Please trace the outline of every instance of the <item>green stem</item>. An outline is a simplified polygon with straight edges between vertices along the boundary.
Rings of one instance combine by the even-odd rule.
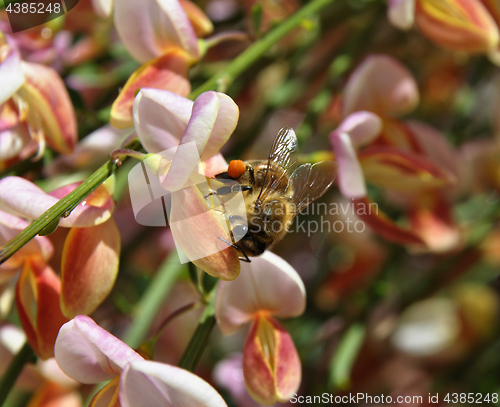
[[[23,369],[26,363],[34,362],[36,360],[36,356],[29,344],[25,343],[24,345],[16,355],[10,364],[8,369],[5,373],[0,384],[0,406],[2,406],[6,399],[15,382]]]
[[[261,39],[253,43],[252,46],[242,53],[230,64],[224,69],[219,72],[191,93],[190,97],[194,99],[203,92],[216,89],[218,84],[222,82],[228,86],[233,80],[247,69],[271,48],[276,43],[294,29],[306,18],[317,13],[329,4],[334,2],[334,0],[313,0],[307,4],[302,8],[274,29],[268,33]]]
[[[196,302],[192,302],[185,305],[179,308],[167,316],[162,322],[156,334],[152,337],[150,341],[156,343],[163,334],[170,322],[179,316],[187,312],[198,308],[204,305],[204,303],[198,301]]]
[[[133,348],[137,348],[146,336],[159,310],[164,303],[180,273],[186,267],[178,262],[177,253],[172,253],[164,260],[157,273],[149,285],[146,292],[137,306],[134,312],[133,321],[124,336],[123,341]]]
[[[215,310],[214,306],[215,296],[215,286],[211,293],[210,299],[201,317],[198,325],[185,351],[180,360],[179,367],[186,369],[193,372],[203,353],[207,345],[210,334],[215,324]]]

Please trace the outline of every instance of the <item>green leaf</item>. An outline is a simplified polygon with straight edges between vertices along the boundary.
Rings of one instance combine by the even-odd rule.
[[[352,369],[362,345],[365,339],[366,329],[363,324],[357,323],[351,326],[344,335],[340,342],[336,351],[332,358],[330,365],[330,376],[329,381],[330,385],[336,388],[344,390],[349,388],[351,384],[350,378]]]
[[[256,37],[259,38],[260,36],[262,20],[262,6],[260,3],[256,3],[252,8],[251,13],[251,19],[253,32],[254,32]]]

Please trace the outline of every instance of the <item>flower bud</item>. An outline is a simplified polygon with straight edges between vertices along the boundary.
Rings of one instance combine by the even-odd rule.
[[[270,405],[278,401],[284,402],[288,400],[290,395],[298,390],[301,379],[301,363],[292,339],[286,330],[273,318],[266,314],[262,314],[255,319],[245,344],[243,360],[243,371],[247,389],[254,399],[263,405]]]
[[[417,24],[421,31],[430,39],[441,46],[454,50],[472,52],[487,52],[499,45],[499,31],[494,19],[480,0],[418,0],[416,4],[415,15]]]

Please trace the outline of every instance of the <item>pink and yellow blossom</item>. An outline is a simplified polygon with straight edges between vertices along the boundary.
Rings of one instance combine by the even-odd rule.
[[[394,117],[411,112],[417,105],[419,98],[417,85],[411,73],[395,59],[384,55],[371,55],[365,59],[351,75],[345,88],[342,107],[345,119],[329,136],[339,164],[338,186],[343,195],[353,201],[366,223],[386,239],[438,251],[446,251],[455,248],[461,244],[460,234],[451,218],[449,200],[444,193],[457,185],[460,175],[456,161],[458,157],[441,133],[426,124],[416,121],[400,121]],[[408,213],[411,220],[410,229],[398,225],[381,212],[369,210],[371,202],[366,186],[366,181],[400,196],[404,202],[408,201]]]
[[[91,384],[111,380],[105,387],[96,394],[90,404],[92,406],[135,406],[139,405],[160,406],[168,404],[201,407],[227,407],[221,396],[207,383],[196,375],[178,367],[146,360],[120,340],[99,326],[89,317],[79,315],[61,327],[55,346],[55,354],[58,365],[68,376],[79,382]]]
[[[227,163],[219,152],[229,138],[237,124],[239,112],[237,105],[227,95],[212,91],[201,94],[194,102],[188,99],[171,92],[157,89],[142,89],[137,96],[134,105],[133,113],[135,128],[139,139],[146,150],[150,153],[144,161],[153,171],[161,182],[160,191],[172,193],[172,209],[169,219],[170,226],[176,244],[188,258],[209,274],[225,280],[233,280],[238,274],[240,269],[237,251],[216,237],[220,236],[229,242],[228,232],[221,225],[214,211],[209,210],[207,202],[197,187],[189,187],[193,176],[197,174],[201,182],[207,183],[205,176],[212,177],[227,169]],[[172,155],[167,158],[161,155],[167,151]],[[134,204],[135,193],[130,193]]]
[[[110,191],[103,185],[95,190],[66,217],[61,218],[57,225],[72,228],[65,239],[61,268],[61,281],[54,275],[58,280],[57,284],[48,277],[53,271],[44,271],[46,258],[43,262],[33,260],[23,273],[27,277],[19,281],[28,283],[31,278],[47,279],[57,294],[57,309],[60,301],[62,311],[67,318],[83,313],[92,313],[107,296],[113,287],[118,271],[120,247],[120,236],[114,221],[111,216],[114,206]],[[78,184],[67,185],[47,193],[29,181],[19,177],[7,177],[0,181],[0,205],[11,212],[28,219],[35,219],[74,189]],[[18,301],[18,306],[28,309],[27,299],[40,298],[35,295],[24,297],[25,301]],[[24,292],[19,288],[18,295]],[[6,264],[12,264],[12,258]],[[26,322],[30,319],[25,317]]]
[[[481,0],[389,0],[388,15],[389,21],[398,28],[406,30],[411,28],[415,23],[423,34],[432,41],[441,46],[452,50],[496,55],[499,44],[500,36],[498,25],[498,6],[494,6],[491,1]]]
[[[187,96],[191,88],[188,77],[188,70],[200,57],[200,52],[198,44],[198,36],[204,36],[210,33],[213,29],[211,22],[197,6],[189,1],[183,1],[147,0],[146,4],[125,0],[116,0],[113,5],[108,1],[94,1],[98,8],[109,15],[113,11],[115,27],[120,38],[131,55],[143,65],[132,74],[113,104],[111,114],[111,123],[118,128],[132,127],[132,107],[135,96],[141,88],[154,88],[166,90],[176,93],[182,96]]]
[[[38,151],[38,158],[42,155],[46,145],[63,154],[71,153],[77,141],[76,117],[68,94],[62,80],[56,71],[43,65],[22,61],[18,51],[9,45],[4,36],[0,32],[0,80],[4,85],[0,91],[0,138],[2,147],[0,153],[0,166],[4,167],[16,161],[30,156]]]
[[[215,312],[218,325],[222,333],[226,335],[234,333],[247,323],[252,323],[244,346],[243,355],[243,372],[247,390],[252,397],[261,404],[270,405],[276,402],[289,400],[290,394],[297,392],[302,376],[300,360],[290,335],[274,317],[289,318],[301,315],[305,308],[305,289],[299,275],[285,260],[270,252],[266,252],[261,256],[254,259],[248,264],[241,264],[241,275],[233,281],[220,282],[216,292]]]

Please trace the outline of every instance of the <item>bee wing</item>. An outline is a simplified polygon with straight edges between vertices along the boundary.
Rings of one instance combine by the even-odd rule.
[[[311,203],[323,195],[330,186],[332,185],[337,174],[338,164],[332,161],[323,161],[315,164],[306,163],[297,168],[291,176],[289,183],[293,188],[293,193],[292,200],[295,205],[295,216],[299,213]]]
[[[274,162],[285,168],[289,168],[294,163],[291,156],[293,152],[297,151],[298,145],[297,138],[294,131],[291,127],[283,127],[278,133],[273,143],[269,156],[269,160]]]
[[[259,194],[259,199],[263,199],[279,185],[283,177],[286,176],[287,170],[294,165],[296,161],[291,155],[298,150],[297,136],[291,127],[283,127],[278,133],[274,141],[269,155],[266,175]],[[283,169],[281,172],[277,173],[268,170],[273,162]]]

